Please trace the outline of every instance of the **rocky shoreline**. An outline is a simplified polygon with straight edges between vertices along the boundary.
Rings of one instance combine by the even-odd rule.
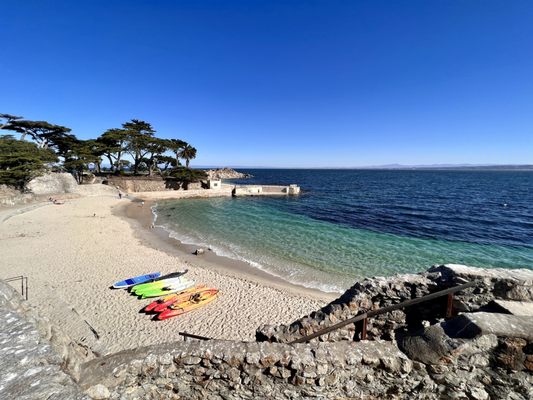
[[[459,265],[440,265],[420,274],[366,279],[357,283],[336,300],[321,309],[288,325],[265,326],[258,329],[256,342],[245,342],[217,340],[177,342],[134,349],[83,361],[73,366],[69,356],[70,366],[66,371],[76,383],[68,383],[68,393],[78,392],[78,388],[94,399],[205,399],[293,399],[316,398],[467,399],[533,399],[533,271],[526,269],[514,270],[473,268]],[[453,298],[454,315],[446,317],[446,299],[438,298],[423,304],[395,311],[372,319],[368,327],[368,340],[359,340],[359,325],[352,324],[307,343],[292,345],[287,342],[364,312],[436,292],[472,281],[473,286],[460,291]],[[1,386],[0,395],[15,396],[17,386],[25,379],[22,365],[19,372],[12,364],[13,379]],[[0,302],[5,314],[19,313],[18,319],[12,318],[0,328],[0,336],[13,331],[12,321],[24,319],[24,313],[12,307],[13,301]],[[23,342],[11,357],[26,357],[25,346]]]
[[[243,179],[252,178],[253,175],[246,173],[239,172],[233,169],[225,167],[227,168],[222,168],[205,170],[206,174],[208,175],[208,179],[212,180],[216,180],[221,179],[221,180],[230,179]]]

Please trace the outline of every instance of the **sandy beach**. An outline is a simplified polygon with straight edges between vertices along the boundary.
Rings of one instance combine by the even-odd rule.
[[[253,340],[257,326],[264,324],[276,324],[287,323],[320,307],[336,296],[292,285],[246,265],[207,253],[203,256],[192,256],[190,246],[181,245],[157,229],[150,230],[151,214],[148,202],[142,207],[136,202],[109,194],[67,199],[64,205],[54,205],[49,202],[0,210],[0,252],[2,256],[0,276],[5,278],[22,274],[29,277],[29,300],[40,312],[62,328],[75,340],[101,353],[107,353],[140,346],[180,340],[179,332],[185,331],[189,333],[224,339]],[[140,300],[123,290],[111,290],[110,285],[117,280],[159,270],[162,274],[189,269],[188,276],[196,282],[219,288],[221,293],[216,301],[197,311],[166,321],[155,321],[139,311],[151,300]]]

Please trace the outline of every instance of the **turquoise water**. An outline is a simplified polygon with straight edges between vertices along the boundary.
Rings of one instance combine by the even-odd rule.
[[[157,207],[157,224],[166,228],[172,236],[184,242],[208,246],[219,254],[250,262],[250,268],[259,268],[289,281],[328,291],[340,291],[352,285],[356,278],[368,276],[418,272],[439,263],[457,263],[482,267],[533,267],[533,249],[528,242],[531,225],[515,215],[498,216],[512,205],[517,208],[517,202],[497,204],[493,209],[500,219],[508,218],[516,224],[524,238],[501,231],[505,223],[499,220],[491,230],[491,222],[481,221],[474,215],[463,222],[465,233],[455,231],[449,235],[410,234],[413,222],[405,219],[405,211],[398,207],[398,214],[402,214],[401,220],[407,229],[403,233],[397,225],[395,233],[387,229],[389,218],[401,218],[382,206],[383,229],[376,229],[375,216],[371,226],[365,229],[355,224],[336,219],[332,215],[340,216],[337,207],[328,211],[327,202],[317,193],[309,192],[298,198],[240,198],[196,199],[160,202]],[[450,224],[450,214],[446,210],[446,201],[440,201],[441,208],[430,207],[436,216],[433,230],[444,229],[444,224]],[[428,220],[418,221],[423,211],[412,212],[412,218],[427,230],[431,228]],[[392,192],[375,201],[382,203]],[[321,204],[320,210],[309,206],[314,203]],[[352,200],[354,205],[361,200]],[[442,219],[436,218],[442,212]]]

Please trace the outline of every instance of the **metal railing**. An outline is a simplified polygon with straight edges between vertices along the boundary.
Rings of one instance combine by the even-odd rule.
[[[453,293],[475,286],[478,283],[474,281],[433,293],[418,298],[412,299],[393,305],[374,310],[368,311],[318,331],[314,333],[289,342],[289,344],[303,343],[351,324],[362,321],[361,340],[365,340],[367,335],[367,322],[369,318],[424,302],[428,301],[447,295],[448,297],[447,302],[446,317],[448,318],[452,316],[453,310]]]
[[[27,276],[19,275],[21,276],[17,276],[4,279],[5,282],[13,282],[19,280],[20,280],[21,286],[21,295],[26,299],[24,300],[28,300],[28,278]]]
[[[185,339],[192,338],[190,339],[205,340],[211,340],[211,338],[203,336],[191,334],[184,332],[179,332],[179,335],[183,336]]]

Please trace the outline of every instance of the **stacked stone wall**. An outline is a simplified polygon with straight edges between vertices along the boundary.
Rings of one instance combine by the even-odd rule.
[[[87,363],[82,372],[81,386],[87,389],[99,384],[113,388],[112,398],[130,399],[139,398],[168,399],[265,399],[269,398],[282,399],[312,397],[322,398],[367,397],[378,397],[391,390],[400,393],[413,390],[413,385],[398,384],[412,372],[412,362],[392,344],[384,342],[377,343],[325,343],[293,346],[271,343],[248,343],[212,340],[203,342],[176,343],[123,352]]]
[[[39,317],[38,313],[25,302],[22,298],[10,285],[0,281],[0,399],[48,399],[52,400],[89,399],[83,393],[74,380],[79,374],[82,363],[92,358],[92,354],[87,350],[79,347],[45,318]]]
[[[495,299],[502,299],[524,301],[533,301],[533,270],[480,269],[458,265],[442,265],[430,268],[427,272],[415,275],[398,275],[386,278],[368,278],[358,282],[337,299],[319,310],[288,325],[266,325],[259,328],[256,333],[256,340],[286,343],[308,335],[367,311],[374,310],[426,295],[471,281],[477,281],[476,287],[467,289],[454,295],[453,307],[455,313],[481,310]],[[419,330],[425,326],[434,324],[446,316],[446,296],[414,306],[368,319],[367,334],[368,339],[394,340],[400,335]],[[351,324],[313,340],[322,341],[356,340],[360,338],[361,325]]]

